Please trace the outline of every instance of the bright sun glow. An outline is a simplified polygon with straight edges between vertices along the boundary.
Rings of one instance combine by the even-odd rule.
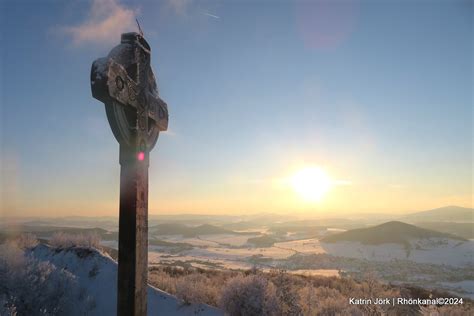
[[[304,200],[311,201],[320,201],[325,194],[331,189],[332,183],[330,178],[325,171],[318,167],[307,167],[296,172],[291,178],[291,184],[293,188]]]

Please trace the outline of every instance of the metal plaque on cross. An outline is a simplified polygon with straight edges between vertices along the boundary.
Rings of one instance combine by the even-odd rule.
[[[150,63],[151,55],[150,46],[142,35],[137,33],[124,33],[121,37],[121,43],[110,51],[107,57],[97,59],[92,65],[91,74],[91,88],[93,97],[104,103],[108,121],[115,137],[120,145],[119,161],[121,166],[120,185],[118,278],[117,315],[146,315],[147,272],[148,228],[148,177],[149,155],[156,143],[160,132],[168,129],[168,106],[159,96],[155,77]]]

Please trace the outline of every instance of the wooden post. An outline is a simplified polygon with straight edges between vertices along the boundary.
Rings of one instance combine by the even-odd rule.
[[[123,316],[142,315],[147,315],[147,272],[148,260],[147,256],[148,242],[148,154],[144,154],[143,160],[140,160],[141,153],[132,148],[122,145],[120,147],[120,162],[121,166],[120,183],[119,238],[118,285],[117,315]]]

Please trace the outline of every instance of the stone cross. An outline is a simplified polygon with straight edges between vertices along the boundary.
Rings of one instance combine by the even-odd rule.
[[[93,97],[104,103],[108,120],[114,135],[120,145],[120,154],[119,161],[121,166],[120,183],[118,275],[117,315],[147,315],[147,307],[148,231],[148,177],[149,153],[156,143],[160,131],[168,130],[168,112],[167,105],[159,96],[156,82],[150,63],[150,47],[142,35],[135,33],[124,33],[121,37],[121,43],[110,51],[107,57],[98,59],[92,64],[91,75],[91,88]]]

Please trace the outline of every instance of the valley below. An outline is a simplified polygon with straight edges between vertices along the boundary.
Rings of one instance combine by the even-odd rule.
[[[318,276],[349,277],[356,279],[374,278],[385,283],[413,286],[448,292],[456,296],[474,299],[474,239],[466,238],[465,228],[458,236],[452,232],[456,218],[450,218],[448,223],[437,218],[436,226],[447,231],[430,230],[409,223],[409,217],[403,218],[406,222],[384,218],[370,221],[366,219],[325,219],[303,220],[277,217],[257,216],[245,218],[228,216],[218,217],[177,215],[177,216],[150,217],[148,263],[150,268],[165,267],[212,270],[244,270],[257,269],[263,271],[284,270],[291,274]],[[40,239],[48,241],[57,231],[99,235],[100,243],[114,258],[118,248],[118,233],[112,228],[117,224],[109,219],[97,220],[95,229],[90,227],[91,219],[71,223],[71,219],[65,219],[68,225],[61,226],[61,221],[39,223],[22,223],[13,230],[3,229],[3,234],[25,232],[33,233]],[[426,223],[427,215],[420,219]],[[470,223],[464,220],[464,227]]]
[[[408,252],[403,246],[395,244],[387,244],[374,246],[348,242],[333,244],[322,243],[318,238],[291,240],[278,242],[269,247],[251,247],[246,244],[238,245],[239,237],[232,241],[235,243],[231,246],[213,241],[222,238],[230,242],[231,236],[204,236],[194,239],[181,239],[173,237],[174,242],[185,243],[189,248],[178,250],[172,246],[149,246],[149,266],[157,265],[191,267],[206,269],[249,269],[256,268],[264,270],[281,269],[298,274],[303,274],[329,276],[351,276],[355,278],[362,278],[372,274],[383,281],[404,284],[411,284],[428,288],[442,289],[461,296],[474,298],[474,267],[473,263],[474,241],[470,240],[460,243],[454,243],[444,240],[441,245],[423,249],[415,249]]]

